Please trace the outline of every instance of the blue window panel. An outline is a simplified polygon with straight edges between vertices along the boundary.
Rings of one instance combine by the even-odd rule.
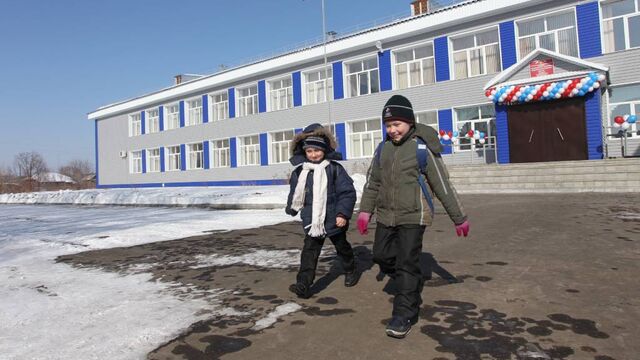
[[[230,144],[230,167],[233,168],[237,168],[237,155],[236,138],[232,137],[229,142]]]
[[[163,106],[159,106],[159,131],[164,131],[164,115],[163,110],[164,110]]]
[[[259,139],[260,137],[260,148],[261,166],[265,166],[269,165],[268,162],[268,145],[267,134],[265,133],[261,133]]]
[[[380,88],[381,91],[387,91],[392,89],[392,82],[391,61],[391,57],[390,50],[383,51],[385,52],[378,53]]]
[[[501,164],[505,164],[510,163],[510,156],[509,137],[507,117],[507,107],[504,105],[495,105],[496,123],[496,134],[497,158],[498,156],[497,162]]]
[[[266,84],[265,80],[262,80],[258,82],[258,109],[259,113],[267,112],[266,111]]]
[[[340,152],[341,152],[344,160],[346,160],[348,155],[347,156],[346,136],[345,123],[337,123],[336,122],[335,127],[336,136],[338,144],[338,149],[335,149]]]
[[[299,71],[292,73],[293,98],[293,103],[294,107],[301,106],[302,104],[302,91],[301,76],[301,72]]]
[[[229,118],[235,118],[235,88],[229,88],[228,91],[229,112]]]
[[[204,169],[210,169],[210,157],[209,146],[210,142],[208,141],[203,141],[203,151]]]
[[[165,151],[164,147],[160,147],[159,149],[160,157],[160,172],[165,172]]]
[[[334,98],[335,100],[344,98],[343,81],[343,66],[341,61],[332,63]]]
[[[141,134],[145,134],[146,133],[145,128],[145,111],[141,111]]]
[[[180,101],[179,104],[179,113],[180,127],[185,127],[185,110],[184,101]]]
[[[181,144],[180,147],[180,151],[181,167],[180,167],[182,171],[186,171],[186,146],[185,144]]]
[[[453,113],[452,109],[443,109],[438,111],[438,125],[440,130],[444,130],[446,132],[453,131]],[[452,154],[452,146],[445,146],[451,144],[451,140],[441,142],[446,145],[443,146],[443,150],[442,154]]]
[[[99,166],[98,145],[98,121],[96,118],[95,123],[95,168],[96,186],[100,185],[99,184]]]
[[[209,113],[208,100],[209,96],[205,94],[206,95],[202,95],[202,101],[203,123],[208,123],[209,121]]]
[[[155,183],[120,184],[99,185],[101,189],[116,188],[142,188],[165,187],[187,187],[208,186],[206,187],[215,186],[251,186],[260,185],[258,186],[267,185],[288,185],[288,179],[256,179],[254,180],[234,180],[212,181],[190,182]]]
[[[602,55],[601,46],[600,20],[599,16],[598,1],[577,5],[576,9],[580,55],[581,58],[589,58]]]
[[[589,160],[602,159],[603,155],[602,128],[601,96],[599,91],[595,91],[586,95],[585,108],[586,125],[588,158]]]
[[[302,132],[304,130],[301,128],[297,128],[295,129],[294,130],[295,134],[298,134]]]
[[[500,35],[501,58],[502,62],[502,67],[504,70],[508,68],[517,62],[516,45],[515,30],[514,21],[508,21],[506,22],[500,23],[499,27]]]
[[[444,37],[436,38],[434,41],[435,62],[436,72],[436,81],[438,82],[450,80],[449,57],[448,39],[445,35]]]
[[[141,152],[142,162],[142,173],[146,173],[146,151],[144,148]]]

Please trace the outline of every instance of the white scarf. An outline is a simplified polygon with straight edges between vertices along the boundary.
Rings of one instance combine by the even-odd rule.
[[[305,192],[307,177],[310,171],[313,171],[313,193],[312,216],[312,223],[309,235],[313,237],[320,237],[326,235],[324,224],[326,214],[327,194],[327,178],[325,169],[331,162],[324,160],[320,163],[316,164],[308,162],[303,163],[303,169],[299,175],[292,202],[292,210],[299,211],[304,206]]]

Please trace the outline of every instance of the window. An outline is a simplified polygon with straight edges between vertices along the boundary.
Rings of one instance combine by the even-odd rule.
[[[255,165],[260,165],[260,150],[259,135],[253,135],[239,138],[240,142],[239,146],[240,160],[240,166]]]
[[[610,88],[609,111],[609,126],[611,129],[610,133],[616,133],[621,129],[612,127],[616,116],[633,115],[640,117],[640,84],[635,84],[633,85],[612,87]],[[632,137],[639,137],[636,131],[640,131],[640,125],[636,122],[627,130],[632,133]]]
[[[230,167],[230,150],[229,139],[223,139],[221,140],[215,140],[211,142],[212,146],[212,157],[211,155],[212,163],[213,168]]]
[[[141,116],[140,112],[135,114],[130,114],[129,117],[129,136],[137,136],[141,135]]]
[[[269,101],[270,111],[274,111],[288,109],[292,107],[293,103],[292,85],[291,76],[286,78],[281,79],[274,81],[269,81]]]
[[[221,93],[210,95],[211,102],[212,106],[212,115],[211,117],[212,121],[218,121],[223,120],[228,118],[229,111],[228,94],[227,92],[221,92]]]
[[[640,0],[610,0],[601,2],[601,7],[604,49],[605,53],[640,47]]]
[[[347,93],[348,91],[347,97],[353,97],[375,93],[379,92],[379,78],[377,57],[371,58],[350,63],[346,65]]]
[[[396,85],[398,89],[402,89],[426,84],[435,83],[434,53],[432,44],[426,44],[414,48],[395,52],[395,69]]]
[[[519,53],[519,57],[522,58],[537,48],[542,48],[566,55],[577,57],[578,55],[577,35],[575,21],[575,16],[573,11],[558,13],[551,14],[533,19],[529,19],[517,22]]]
[[[204,161],[203,156],[203,145],[201,142],[199,143],[188,144],[186,148],[187,152],[187,169],[190,170],[199,169],[203,169],[203,165]]]
[[[304,74],[304,84],[305,104],[315,104],[333,100],[333,88],[332,69],[329,66],[328,68],[310,72]]]
[[[146,113],[146,119],[147,123],[146,132],[149,133],[155,133],[160,131],[159,114],[159,113],[158,109],[155,109],[151,110],[147,110]]]
[[[499,39],[498,28],[469,35],[460,36],[452,39],[452,56],[454,64],[454,69],[455,79],[462,79],[475,76],[495,73],[501,70]]]
[[[170,146],[166,148],[167,153],[166,162],[167,160],[166,169],[168,171],[174,171],[181,170],[181,151],[180,146]]]
[[[202,108],[202,99],[200,98],[185,101],[186,109],[186,126],[198,125],[203,123]]]
[[[258,111],[258,101],[257,86],[252,86],[246,88],[237,90],[238,92],[238,116],[245,116],[257,113]]]
[[[417,112],[415,112],[416,120],[417,122],[431,127],[438,131],[439,128],[438,123],[438,113],[436,110]]]
[[[131,154],[130,161],[130,173],[142,173],[142,151],[133,151],[129,154]]]
[[[153,149],[147,149],[146,153],[147,155],[147,172],[159,172],[160,170],[160,150],[159,148],[155,148]]]
[[[166,127],[167,130],[171,129],[175,129],[180,127],[179,109],[179,105],[177,103],[175,104],[168,105],[164,107],[165,111]]]
[[[271,155],[272,157],[271,162],[275,164],[276,163],[285,163],[288,161],[290,153],[290,147],[291,141],[295,134],[293,130],[289,130],[291,131],[286,131],[271,133],[271,138],[272,150]]]
[[[351,122],[349,128],[348,140],[350,145],[350,149],[349,153],[352,154],[352,158],[372,157],[376,147],[382,140],[382,132],[380,119],[374,119]]]
[[[455,109],[456,121],[455,127],[459,132],[461,137],[468,133],[472,129],[474,133],[479,131],[484,132],[486,137],[488,137],[488,144],[495,144],[495,139],[491,137],[496,135],[495,118],[495,108],[493,104],[486,104],[488,105],[475,106],[457,109]],[[481,148],[480,143],[476,140],[469,138],[461,138],[460,141],[460,150],[472,150],[472,145]]]

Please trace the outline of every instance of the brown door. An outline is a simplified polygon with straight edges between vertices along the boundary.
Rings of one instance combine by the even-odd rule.
[[[587,152],[584,99],[578,98],[565,100],[549,101],[528,104],[509,106],[508,111],[508,120],[510,159],[511,163],[574,160],[584,160],[588,159]]]

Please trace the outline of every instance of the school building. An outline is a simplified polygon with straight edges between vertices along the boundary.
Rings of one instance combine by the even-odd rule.
[[[210,186],[284,184],[291,170],[289,144],[295,133],[314,121],[328,125],[337,137],[347,171],[364,173],[384,132],[380,116],[383,105],[394,94],[402,94],[411,100],[419,121],[438,130],[445,145],[444,160],[449,164],[506,163],[576,160],[599,160],[603,158],[640,155],[640,126],[633,121],[640,112],[640,0],[469,0],[436,9],[424,0],[414,2],[415,15],[356,33],[340,35],[320,44],[182,82],[168,88],[100,108],[87,115],[95,124],[96,174],[98,187]]]

